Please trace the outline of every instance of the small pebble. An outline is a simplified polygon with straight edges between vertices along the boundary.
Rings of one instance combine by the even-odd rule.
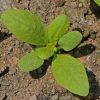
[[[8,70],[8,67],[1,67],[0,70],[0,75],[2,75],[4,73],[8,72],[9,68]]]
[[[7,96],[5,94],[1,94],[3,95],[0,95],[0,100],[6,100]]]
[[[100,38],[96,38],[97,44],[98,42],[100,47]]]
[[[58,100],[58,94],[56,94],[52,96],[51,99],[54,100]]]
[[[79,3],[79,8],[81,8],[83,6],[82,3]]]
[[[20,43],[17,39],[15,42],[16,47],[19,47]]]
[[[37,96],[35,95],[34,95],[30,97],[29,100],[37,100]]]
[[[3,86],[9,86],[11,84],[7,81],[0,81],[0,84]]]
[[[8,50],[9,53],[13,51],[13,48],[11,47],[9,47]]]
[[[60,7],[64,6],[65,2],[65,0],[57,0],[56,4],[58,8],[59,7]]]
[[[15,74],[16,70],[16,68],[11,68],[9,71],[10,76],[11,75]]]
[[[77,8],[77,3],[76,2],[72,2],[71,5],[73,8]]]

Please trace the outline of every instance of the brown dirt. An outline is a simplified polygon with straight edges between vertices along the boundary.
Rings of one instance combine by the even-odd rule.
[[[84,37],[83,41],[80,45],[79,49],[75,49],[73,53],[73,55],[79,58],[85,65],[89,79],[90,83],[90,91],[88,96],[86,97],[80,97],[70,93],[70,92],[57,85],[52,76],[50,69],[50,66],[47,70],[47,72],[43,69],[39,69],[33,72],[29,73],[25,73],[21,72],[17,65],[18,60],[26,53],[31,51],[31,46],[25,43],[23,43],[19,41],[13,36],[9,32],[0,22],[0,100],[100,100],[100,7],[99,7],[91,0],[0,0],[0,13],[7,9],[12,8],[28,9],[29,10],[36,13],[39,17],[40,16],[44,23],[47,25],[60,13],[64,13],[68,15],[70,22],[70,26],[69,31],[74,30],[78,30],[84,33]]]

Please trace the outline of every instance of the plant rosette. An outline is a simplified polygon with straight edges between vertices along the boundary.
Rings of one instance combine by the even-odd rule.
[[[68,32],[69,24],[68,17],[64,14],[62,14],[56,17],[48,27],[46,29],[40,18],[30,12],[25,10],[12,9],[4,12],[1,16],[1,20],[4,24],[17,39],[23,42],[25,42],[36,46],[36,48],[31,52],[27,54],[21,58],[18,64],[19,67],[22,71],[27,72],[32,71],[42,66],[45,60],[50,58],[51,56],[53,57],[51,65],[52,75],[53,73],[54,78],[57,82],[58,84],[62,86],[68,90],[73,93],[81,96],[85,96],[88,95],[89,91],[89,84],[87,76],[86,71],[83,64],[77,59],[68,54],[60,54],[57,52],[59,49],[63,49],[65,51],[70,51],[74,49],[81,41],[83,36],[82,35],[80,32],[76,31],[74,31]]]

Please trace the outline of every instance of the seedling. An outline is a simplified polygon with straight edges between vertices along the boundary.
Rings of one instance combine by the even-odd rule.
[[[97,5],[100,6],[100,0],[94,0]]]
[[[59,15],[48,27],[47,30],[44,26],[41,20],[36,15],[31,13],[31,12],[23,10],[17,10],[12,9],[14,10],[8,10],[4,12],[1,16],[2,21],[7,27],[16,37],[18,39],[22,41],[36,46],[36,47],[32,52],[27,54],[23,57],[21,59],[18,64],[19,67],[22,71],[27,72],[32,71],[40,67],[44,62],[44,60],[49,59],[51,56],[54,57],[52,61],[51,68],[53,75],[58,84],[62,86],[73,93],[78,94],[76,95],[84,96],[88,95],[89,89],[89,85],[87,75],[84,67],[82,63],[80,63],[80,61],[68,54],[60,54],[56,51],[60,51],[58,50],[62,49],[66,51],[69,51],[76,47],[81,41],[82,40],[82,36],[80,32],[76,31],[68,32],[69,22],[67,16],[63,14]]]

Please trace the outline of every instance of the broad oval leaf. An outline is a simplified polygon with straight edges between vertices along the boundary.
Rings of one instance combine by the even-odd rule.
[[[76,47],[81,41],[82,40],[82,36],[80,32],[76,31],[71,31],[73,32],[68,32],[68,33],[61,37],[58,43],[60,48],[62,48],[66,51],[69,51]]]
[[[42,59],[47,59],[53,55],[54,53],[55,47],[51,45],[50,45],[46,47],[37,48],[35,51],[38,56]]]
[[[8,10],[4,12],[1,16],[1,18],[3,22],[7,27],[16,37],[18,39],[24,42],[25,42],[35,45],[45,45],[47,41],[46,42],[45,33],[45,29],[42,22],[41,21],[36,15],[31,13],[31,12],[25,10],[11,9],[12,10]]]
[[[60,54],[62,55],[57,55],[56,59],[53,61],[52,65],[52,69],[53,75],[58,84],[62,86],[68,90],[73,93],[81,96],[85,96],[88,95],[89,89],[89,85],[88,80],[84,66],[76,59],[69,55],[64,55]]]
[[[100,7],[100,0],[94,0],[96,4],[98,4]]]
[[[49,42],[55,42],[56,41],[66,33],[68,29],[69,24],[67,16],[63,14],[60,15],[56,17],[58,18],[55,18],[54,20],[49,26],[47,30],[47,35]]]
[[[27,72],[34,70],[38,68],[42,65],[44,61],[39,57],[37,56],[35,52],[32,52],[27,54],[21,58],[18,64],[19,67],[22,71]]]

